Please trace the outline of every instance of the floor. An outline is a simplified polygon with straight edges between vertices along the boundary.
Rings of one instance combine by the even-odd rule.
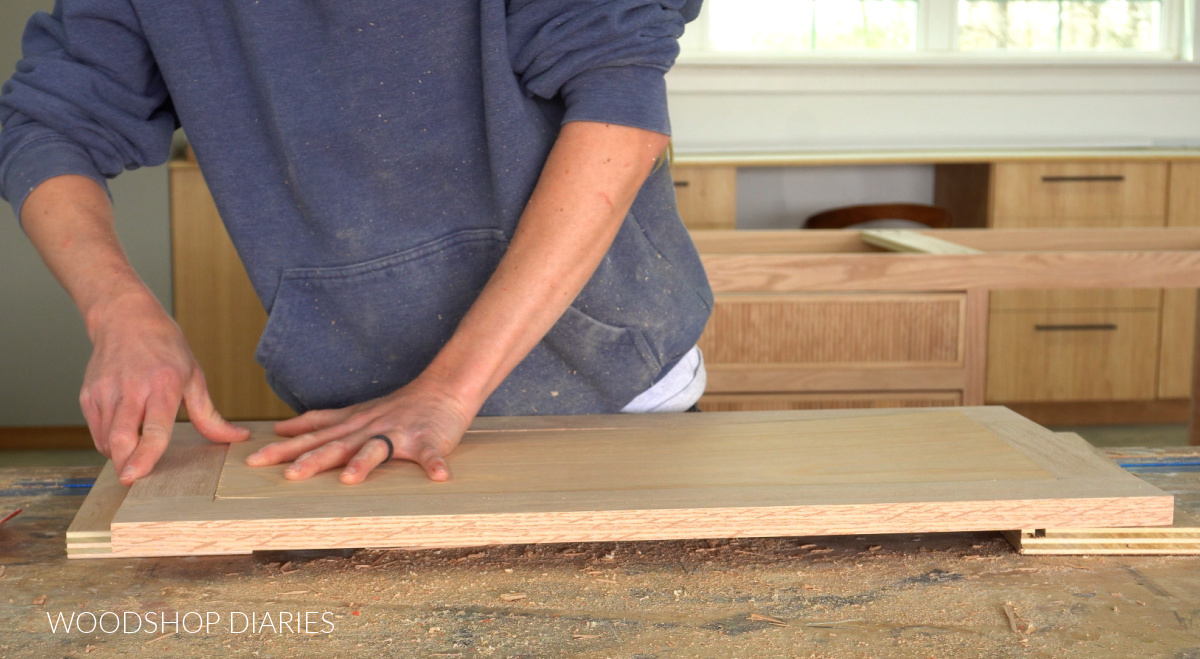
[[[1182,424],[1163,424],[1159,425],[1130,425],[1074,427],[1059,427],[1052,430],[1063,432],[1076,432],[1097,447],[1115,447],[1140,446],[1157,448],[1188,445],[1187,426]],[[93,450],[54,450],[50,451],[0,451],[0,467],[71,466],[104,465],[105,458]]]

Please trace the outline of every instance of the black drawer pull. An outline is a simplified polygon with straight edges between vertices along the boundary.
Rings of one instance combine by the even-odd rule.
[[[1045,183],[1076,182],[1122,182],[1126,179],[1124,175],[1083,175],[1079,176],[1043,176],[1041,180]]]
[[[676,188],[687,187],[689,186],[689,182],[684,180],[683,181],[677,180],[678,181],[674,181],[674,185]]]
[[[1098,323],[1094,324],[1039,324],[1035,325],[1035,331],[1114,331],[1118,329],[1117,325],[1113,323]]]

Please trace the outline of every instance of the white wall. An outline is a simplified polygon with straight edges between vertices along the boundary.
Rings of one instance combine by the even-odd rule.
[[[932,166],[873,166],[863,167],[745,168],[738,173],[738,229],[796,229],[809,215],[840,206],[874,203],[932,203],[934,194],[934,171]]]
[[[679,64],[668,76],[676,153],[764,150],[768,151],[930,148],[1001,148],[1117,146],[1200,146],[1200,66],[1191,63],[1050,65],[1042,63],[945,62],[776,64],[768,66]]]
[[[82,425],[84,421],[78,405],[79,388],[91,347],[75,306],[50,274],[21,230],[7,203],[0,203],[0,390],[0,426],[59,425]],[[132,262],[159,298],[169,307],[171,286],[167,180],[164,166],[127,173],[114,181],[111,187],[117,211],[119,233]],[[4,0],[0,5],[0,79],[8,79],[20,54],[19,45],[24,23],[34,11],[50,9],[52,0]]]

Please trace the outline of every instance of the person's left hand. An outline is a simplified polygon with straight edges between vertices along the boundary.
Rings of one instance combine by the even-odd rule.
[[[403,459],[418,463],[433,481],[446,481],[450,474],[444,459],[458,444],[474,416],[455,398],[418,379],[388,396],[341,409],[314,410],[274,425],[275,433],[290,439],[269,444],[246,458],[246,464],[252,467],[268,466],[293,461],[283,475],[290,480],[302,480],[324,471],[344,466],[340,479],[344,484],[357,484],[387,458],[387,446],[383,441],[370,439],[377,435],[387,435],[394,447],[393,459]]]

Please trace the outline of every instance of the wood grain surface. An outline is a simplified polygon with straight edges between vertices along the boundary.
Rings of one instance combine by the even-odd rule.
[[[1172,498],[1100,457],[1082,440],[1060,437],[1002,408],[960,408],[952,411],[894,410],[679,414],[484,420],[450,461],[455,481],[434,485],[406,464],[395,466],[410,482],[349,495],[347,486],[316,481],[297,486],[326,488],[309,494],[280,481],[260,481],[255,487],[280,494],[243,499],[217,497],[216,471],[208,459],[190,462],[196,476],[158,470],[128,495],[112,522],[113,556],[232,553],[264,549],[454,546],[543,542],[988,530],[1075,525],[1132,526],[1171,524]],[[484,467],[470,445],[513,449],[506,463]],[[208,442],[181,428],[167,453],[195,454],[197,444]],[[557,443],[556,462],[542,459],[544,443]],[[805,466],[811,462],[840,470],[834,476]],[[182,489],[155,481],[183,480],[194,484]],[[906,446],[909,454],[898,457],[888,444]],[[985,456],[995,470],[987,475],[979,466]],[[942,441],[960,431],[967,437],[958,441]],[[898,459],[901,469],[883,464]],[[505,477],[521,486],[503,486]]]
[[[639,428],[594,430],[473,433],[447,458],[453,477],[446,483],[433,483],[414,462],[389,461],[358,486],[342,485],[333,470],[304,481],[288,481],[281,476],[285,465],[265,468],[246,467],[245,457],[279,438],[264,434],[230,447],[216,492],[217,499],[316,497],[392,496],[419,494],[511,494],[534,498],[558,492],[656,490],[703,487],[717,489],[750,486],[797,486],[825,484],[950,482],[954,481],[1050,479],[1054,477],[987,429],[960,413],[950,411],[907,417],[899,428],[890,416],[784,421],[749,424],[730,423],[658,429],[650,436]]]

